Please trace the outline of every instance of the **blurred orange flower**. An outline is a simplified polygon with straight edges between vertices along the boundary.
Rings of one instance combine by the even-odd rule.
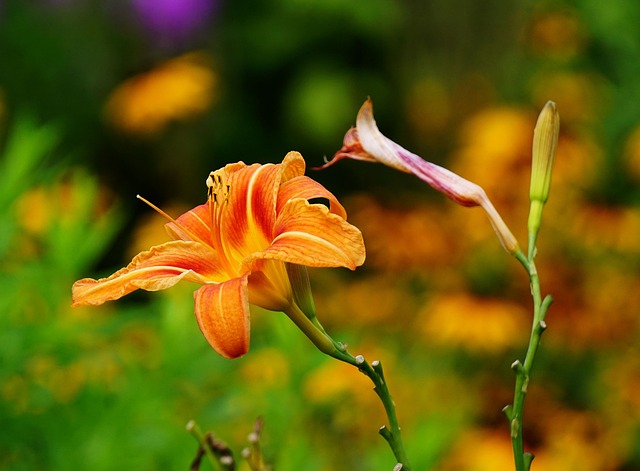
[[[367,240],[368,265],[378,268],[403,273],[414,270],[423,270],[446,265],[457,256],[457,239],[451,237],[455,228],[451,226],[450,220],[445,209],[427,204],[414,204],[410,207],[389,207],[366,195],[359,195],[350,200],[351,216],[355,224],[362,230]]]
[[[628,206],[612,206],[585,204],[575,212],[575,219],[570,227],[570,238],[579,241],[594,254],[601,253],[619,253],[631,255],[640,254],[640,212],[640,208]]]
[[[214,99],[214,94],[217,78],[210,65],[210,59],[205,53],[192,52],[168,61],[145,73],[129,79],[114,90],[107,102],[105,111],[108,121],[118,128],[134,134],[147,135],[157,134],[171,121],[183,120],[200,114],[209,109]]]
[[[469,350],[480,353],[498,353],[506,349],[522,345],[527,333],[527,320],[526,310],[519,305],[505,300],[480,298],[463,293],[452,295],[443,295],[431,301],[422,311],[421,330],[427,340],[431,343]]]
[[[324,363],[310,372],[302,386],[302,391],[306,401],[316,406],[331,406],[331,426],[347,432],[349,436],[360,435],[365,436],[365,431],[369,430],[371,423],[385,423],[384,415],[377,403],[376,395],[370,394],[370,382],[368,378],[350,365],[342,362],[331,362]]]
[[[440,471],[510,471],[514,469],[513,457],[510,439],[503,431],[485,430],[475,430],[462,435],[450,454],[444,460],[444,464],[436,469]]]
[[[567,9],[563,11],[547,12],[538,16],[531,27],[530,35],[531,45],[534,50],[538,52],[562,59],[569,59],[580,53],[584,46],[584,34],[583,27],[580,23],[575,12]]]
[[[166,225],[167,230],[174,240],[154,247],[137,255],[128,266],[103,279],[83,279],[73,284],[73,305],[96,305],[119,298],[138,289],[154,291],[168,288],[183,280],[204,285],[195,292],[195,313],[200,328],[210,345],[223,357],[235,358],[247,353],[249,346],[249,303],[269,310],[289,312],[295,308],[293,287],[286,265],[290,263],[318,267],[339,266],[353,269],[364,262],[365,252],[360,231],[346,222],[346,212],[334,196],[322,186],[304,175],[305,163],[299,152],[289,152],[281,164],[250,165],[238,162],[211,173],[208,180],[209,196],[207,203],[194,208]],[[330,208],[320,204],[310,204],[308,199],[321,198],[329,200]]]
[[[374,326],[374,331],[383,325],[387,333],[403,331],[414,316],[417,303],[407,290],[406,282],[400,273],[390,274],[386,271],[372,276],[365,276],[356,280],[346,280],[330,275],[324,278],[324,286],[320,289],[314,291],[315,298],[318,308],[323,314],[323,318],[342,326],[352,326],[356,328],[362,328],[366,326]],[[404,313],[400,317],[397,313]]]
[[[637,126],[630,134],[625,145],[624,152],[624,163],[630,174],[637,182],[640,182],[640,126]]]
[[[31,236],[42,236],[51,230],[54,225],[70,226],[86,212],[96,217],[105,213],[113,204],[113,196],[107,188],[97,186],[91,177],[80,171],[73,170],[50,186],[37,186],[22,194],[16,202],[17,220],[23,231]]]
[[[607,89],[609,85],[603,77],[595,73],[583,73],[562,71],[550,73],[546,71],[533,78],[533,95],[536,102],[544,102],[550,97],[555,101],[562,115],[563,123],[583,122],[590,120],[598,120],[602,117],[600,112],[604,105],[607,97]]]
[[[545,264],[557,268],[558,274],[551,277],[550,285],[561,287],[563,295],[557,299],[558,307],[554,310],[553,327],[546,334],[548,343],[564,349],[578,351],[591,348],[610,348],[632,342],[640,322],[637,314],[640,310],[640,276],[634,267],[625,267],[619,256],[604,253],[599,255],[594,253],[592,258],[586,260],[586,265],[569,269],[551,261]],[[544,266],[545,274],[549,271],[548,266]],[[599,261],[596,257],[603,257]]]
[[[616,455],[618,451],[616,441],[610,441],[601,419],[593,414],[586,412],[580,412],[556,408],[552,414],[548,414],[543,433],[545,445],[535,453],[534,468],[549,471],[564,471],[568,470],[597,471],[618,469],[620,459]]]
[[[288,361],[285,353],[280,350],[272,348],[262,348],[255,355],[251,354],[251,359],[244,364],[240,372],[241,377],[249,384],[259,384],[266,387],[280,385],[289,381],[291,374]]]
[[[531,165],[531,145],[535,121],[534,116],[519,108],[501,107],[485,108],[472,116],[463,124],[459,137],[460,147],[453,156],[452,167],[455,171],[463,174],[480,185],[495,198],[502,207],[511,203],[528,209],[528,193],[521,189],[528,187]]]

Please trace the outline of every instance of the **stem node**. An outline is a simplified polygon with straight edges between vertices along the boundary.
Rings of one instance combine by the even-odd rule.
[[[519,360],[515,360],[511,365],[511,369],[519,375],[522,374],[524,374],[524,368],[522,364]]]

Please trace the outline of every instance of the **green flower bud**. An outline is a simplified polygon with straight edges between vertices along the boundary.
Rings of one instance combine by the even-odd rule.
[[[528,225],[530,236],[534,242],[540,227],[543,207],[549,197],[551,178],[557,145],[559,132],[560,119],[554,102],[549,101],[544,107],[540,114],[534,131],[532,155],[532,170],[530,186],[530,200],[531,204]]]

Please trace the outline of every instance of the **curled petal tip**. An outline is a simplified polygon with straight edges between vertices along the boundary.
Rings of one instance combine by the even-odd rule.
[[[339,161],[347,157],[347,156],[339,151],[335,154],[331,160],[328,159],[326,155],[322,157],[324,162],[321,166],[312,167],[311,170],[317,171],[326,169],[327,168],[333,165]]]

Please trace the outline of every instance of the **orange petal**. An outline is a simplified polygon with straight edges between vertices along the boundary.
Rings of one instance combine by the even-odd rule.
[[[229,194],[222,204],[220,212],[220,237],[226,253],[241,258],[247,253],[261,249],[267,245],[271,237],[271,230],[275,216],[275,184],[277,173],[277,166],[273,164],[262,165],[254,164],[238,171],[231,175],[228,181],[229,187]]]
[[[281,165],[281,182],[285,182],[289,180],[298,176],[304,175],[305,170],[306,166],[304,159],[300,153],[295,151],[291,151],[286,154]]]
[[[306,176],[298,176],[282,184],[278,193],[277,212],[279,213],[286,202],[295,198],[302,198],[308,200],[316,198],[324,198],[330,201],[330,211],[346,220],[346,212],[344,208],[338,201],[336,197],[319,183]]]
[[[235,254],[240,260],[250,253],[260,251],[268,246],[273,236],[273,229],[276,219],[276,204],[280,188],[282,183],[302,175],[305,169],[304,159],[298,152],[289,152],[280,164],[253,165],[239,170],[229,177],[230,193],[222,217],[221,235],[226,252]]]
[[[225,279],[218,263],[216,253],[208,246],[195,242],[173,241],[152,248],[148,251],[138,254],[127,267],[120,269],[109,277],[97,280],[88,278],[77,281],[72,288],[73,305],[98,305],[108,301],[117,299],[138,289],[153,291],[165,289],[174,285],[182,279],[198,283],[203,283],[213,281],[221,281]]]
[[[196,207],[177,218],[176,223],[172,222],[166,224],[165,229],[174,240],[194,241],[198,241],[213,247],[211,236],[211,214],[208,204],[204,204]]]
[[[214,350],[222,356],[229,359],[237,358],[248,352],[250,340],[250,321],[248,295],[248,274],[239,278],[235,278],[220,284],[206,284],[194,293],[195,303],[195,314],[200,329],[208,342]]]
[[[301,198],[287,202],[278,217],[274,230],[275,237],[271,246],[261,253],[246,259],[245,263],[250,263],[254,259],[275,259],[307,266],[318,267],[336,267],[340,266],[352,269],[362,264],[365,258],[365,249],[361,232],[356,228],[337,215],[331,213],[326,206],[318,204],[311,204]]]
[[[272,236],[272,231],[276,216],[276,201],[282,167],[281,165],[268,164],[260,166],[250,177],[244,189],[247,193],[246,207],[242,208],[245,212],[248,224],[252,229],[257,230],[265,241],[269,240]]]
[[[258,306],[268,310],[285,312],[291,306],[293,293],[289,277],[284,263],[278,260],[258,259],[254,258],[254,262],[244,266],[253,268],[249,277],[249,300],[250,304]]]

